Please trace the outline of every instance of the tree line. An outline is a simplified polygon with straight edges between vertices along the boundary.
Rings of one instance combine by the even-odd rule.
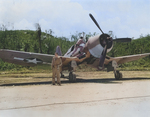
[[[73,45],[75,44],[79,37],[80,37],[81,33],[76,32],[75,34],[71,35],[71,38],[69,39],[65,37],[58,37],[53,35],[54,32],[51,29],[44,32],[41,31],[41,28],[39,24],[36,24],[36,31],[26,30],[6,30],[8,29],[4,27],[0,28],[0,49],[8,49],[21,51],[30,52],[40,53],[49,54],[54,54],[55,52],[56,46],[59,45],[63,54]],[[150,46],[150,35],[148,35],[144,37],[142,35],[140,38],[133,40],[129,43],[114,43],[114,46],[110,53],[108,53],[109,56],[114,57],[129,55],[145,53],[149,53],[150,51],[149,44]],[[137,66],[150,67],[150,57],[146,57],[146,58],[136,61],[128,63],[122,65],[122,67],[129,67],[134,65]],[[4,70],[14,68],[15,66],[11,64],[3,62],[4,61],[0,60],[0,70]],[[86,39],[88,39],[88,37],[96,35],[96,33],[88,33],[90,34],[86,34]]]
[[[141,36],[137,39],[132,39],[132,41],[128,43],[114,43],[114,46],[110,53],[108,53],[109,56],[116,57],[129,55],[140,54],[146,53],[150,53],[150,36],[148,33],[148,35],[144,37],[142,36]],[[136,69],[136,68],[138,69],[139,67],[143,68],[150,67],[150,56],[148,56],[142,59],[140,59],[136,61],[126,63],[121,65],[121,67],[131,67]]]
[[[48,54],[52,54],[54,55],[57,45],[59,45],[63,54],[65,54],[70,47],[76,43],[76,42],[79,38],[81,34],[81,33],[76,32],[75,34],[71,35],[71,39],[69,39],[65,37],[58,37],[53,35],[54,33],[51,29],[44,32],[41,31],[41,28],[39,24],[37,24],[39,23],[35,24],[36,28],[36,31],[28,30],[6,30],[8,29],[4,26],[3,25],[0,29],[0,49],[7,49],[20,51],[31,52]],[[9,63],[3,62],[1,59],[0,62],[0,70],[4,70],[11,69],[15,67],[18,69],[22,66],[14,65]],[[91,34],[90,32],[89,34],[85,35],[89,37],[95,34],[96,33]]]

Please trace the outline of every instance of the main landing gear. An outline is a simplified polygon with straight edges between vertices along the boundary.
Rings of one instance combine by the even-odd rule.
[[[76,61],[71,61],[71,66],[69,67],[71,67],[69,75],[69,82],[76,82],[76,75],[72,72],[75,71],[76,71],[76,67],[77,67]]]
[[[69,82],[76,82],[76,76],[77,75],[73,74],[72,70],[69,74]]]
[[[72,71],[69,72],[69,78],[68,76],[69,82],[76,82],[76,75],[72,73],[74,72]],[[64,75],[64,73],[63,75],[61,71],[61,78],[66,78]]]
[[[121,73],[117,70],[115,69],[119,66],[118,65],[116,61],[112,61],[112,65],[114,68],[114,75],[116,80],[118,80],[122,79],[122,73]]]
[[[122,72],[121,74],[118,70],[114,70],[114,75],[116,80],[118,80],[122,79]]]

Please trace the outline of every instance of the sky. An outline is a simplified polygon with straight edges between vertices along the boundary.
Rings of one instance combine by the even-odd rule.
[[[90,32],[92,33],[96,32],[97,34],[101,34],[101,33],[89,16],[89,12],[93,15],[99,24],[104,33],[108,33],[109,31],[113,31],[114,35],[119,38],[123,37],[138,38],[142,35],[145,36],[150,34],[150,12],[149,14],[150,8],[150,0],[0,0],[0,27],[4,25],[10,30],[36,30],[35,23],[39,23],[43,32],[47,31],[51,29],[54,32],[53,35],[59,37],[63,36],[69,38],[70,38],[72,34],[84,32],[87,34]]]

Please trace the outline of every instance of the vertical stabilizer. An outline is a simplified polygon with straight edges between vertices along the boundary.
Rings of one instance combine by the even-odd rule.
[[[61,50],[59,46],[57,46],[56,49],[56,53],[60,56],[62,56],[62,54]]]

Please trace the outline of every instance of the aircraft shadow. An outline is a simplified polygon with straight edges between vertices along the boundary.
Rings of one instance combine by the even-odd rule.
[[[77,80],[77,83],[105,83],[103,84],[112,83],[116,83],[114,84],[118,83],[122,83],[122,81],[129,81],[133,80],[131,81],[145,80],[150,80],[150,78],[138,77],[140,78],[135,77],[137,78],[123,78],[119,80],[117,80],[114,78],[108,78],[102,79],[104,78],[94,79],[85,79],[77,78],[76,82]]]
[[[87,79],[77,78],[76,81],[78,83],[105,83],[103,84],[112,83],[118,83],[120,82],[116,82],[116,80],[112,78],[104,79],[100,78],[96,79]]]
[[[120,80],[116,80],[113,78],[109,78],[101,79],[103,78],[93,79],[87,79],[77,78],[75,83],[96,83],[111,84],[120,84],[124,81],[132,81],[130,80],[135,81],[146,80],[150,80],[150,78],[138,77],[140,78],[124,78]],[[1,86],[17,86],[32,85],[50,85],[53,83],[50,81],[42,81],[40,82],[32,82],[18,83],[3,84],[0,85]],[[65,84],[72,83],[68,81],[70,80],[63,80],[61,77],[61,81],[62,85]],[[65,78],[67,78],[66,76]]]

